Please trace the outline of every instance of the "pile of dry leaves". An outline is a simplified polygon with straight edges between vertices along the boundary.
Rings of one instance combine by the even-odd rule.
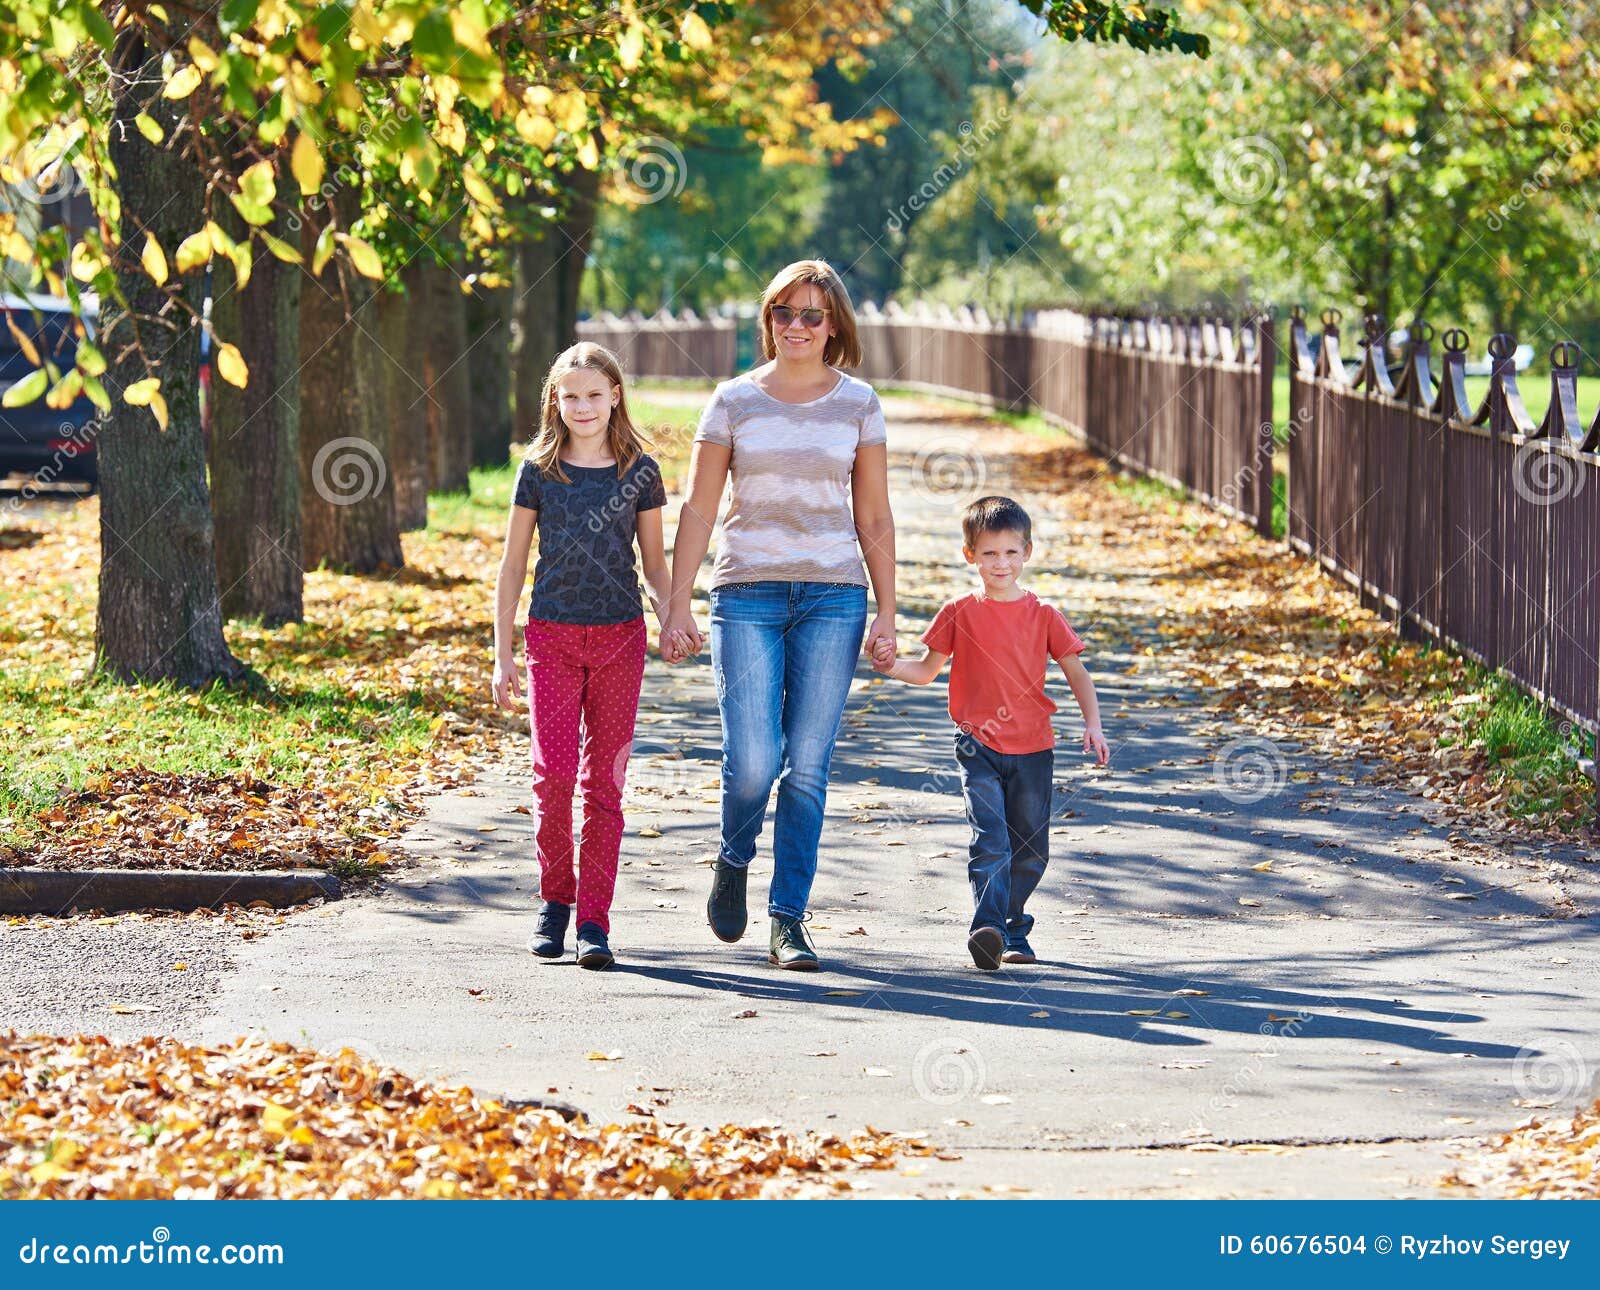
[[[96,774],[79,791],[67,792],[38,819],[50,838],[23,851],[0,846],[0,862],[49,868],[286,869],[309,867],[332,869],[347,877],[375,869],[394,858],[383,842],[401,831],[423,787],[436,789],[468,779],[457,765],[441,760],[424,779],[412,767],[400,772],[373,765],[360,782],[274,784],[246,772],[233,776],[167,773],[132,767]]]
[[[889,1169],[900,1154],[928,1155],[928,1149],[904,1137],[867,1130],[845,1138],[730,1125],[710,1130],[664,1125],[646,1117],[625,1126],[566,1122],[553,1110],[514,1106],[414,1080],[345,1049],[335,1056],[250,1038],[220,1047],[191,1047],[165,1037],[118,1045],[102,1037],[0,1036],[0,1198],[621,1198],[734,1198],[848,1191],[854,1171]]]
[[[1440,1181],[1443,1186],[1464,1186],[1511,1198],[1600,1199],[1600,1099],[1571,1118],[1546,1121],[1531,1119],[1515,1129],[1490,1140],[1487,1150]]]

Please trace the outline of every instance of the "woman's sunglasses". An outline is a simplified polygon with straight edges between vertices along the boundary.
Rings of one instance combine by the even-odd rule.
[[[771,307],[772,318],[780,326],[788,326],[798,317],[807,328],[816,328],[823,325],[828,309],[813,307],[797,309],[787,305],[776,304]]]

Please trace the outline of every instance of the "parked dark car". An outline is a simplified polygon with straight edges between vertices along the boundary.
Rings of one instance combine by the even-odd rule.
[[[42,396],[19,408],[0,407],[0,478],[15,471],[30,474],[50,483],[59,480],[97,482],[95,443],[97,410],[87,397],[82,395],[65,409],[50,409]],[[77,341],[73,317],[66,303],[53,297],[0,295],[4,319],[28,337],[41,356],[49,358],[64,373],[74,365]],[[0,394],[36,370],[9,327],[0,321]],[[83,321],[92,330],[97,309],[86,300]]]

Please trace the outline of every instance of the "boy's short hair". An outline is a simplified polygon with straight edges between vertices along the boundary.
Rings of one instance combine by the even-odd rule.
[[[969,550],[973,550],[982,534],[1007,531],[1020,532],[1025,544],[1032,544],[1032,526],[1030,518],[1020,505],[1010,498],[999,496],[988,496],[976,500],[967,507],[962,518],[963,546]]]

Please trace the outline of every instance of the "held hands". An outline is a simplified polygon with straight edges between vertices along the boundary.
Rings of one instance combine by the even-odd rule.
[[[1106,766],[1110,758],[1109,746],[1100,727],[1096,725],[1086,727],[1083,739],[1084,752],[1094,754],[1096,766]]]
[[[670,665],[699,653],[704,644],[704,640],[693,619],[692,614],[671,615],[660,625],[659,650],[664,661]]]
[[[525,688],[520,670],[517,666],[514,658],[508,659],[497,659],[494,668],[492,687],[493,699],[497,707],[514,710],[520,706],[515,699],[525,697]]]
[[[891,613],[881,613],[873,620],[867,635],[864,649],[876,671],[886,674],[893,672],[897,651],[895,615]]]

